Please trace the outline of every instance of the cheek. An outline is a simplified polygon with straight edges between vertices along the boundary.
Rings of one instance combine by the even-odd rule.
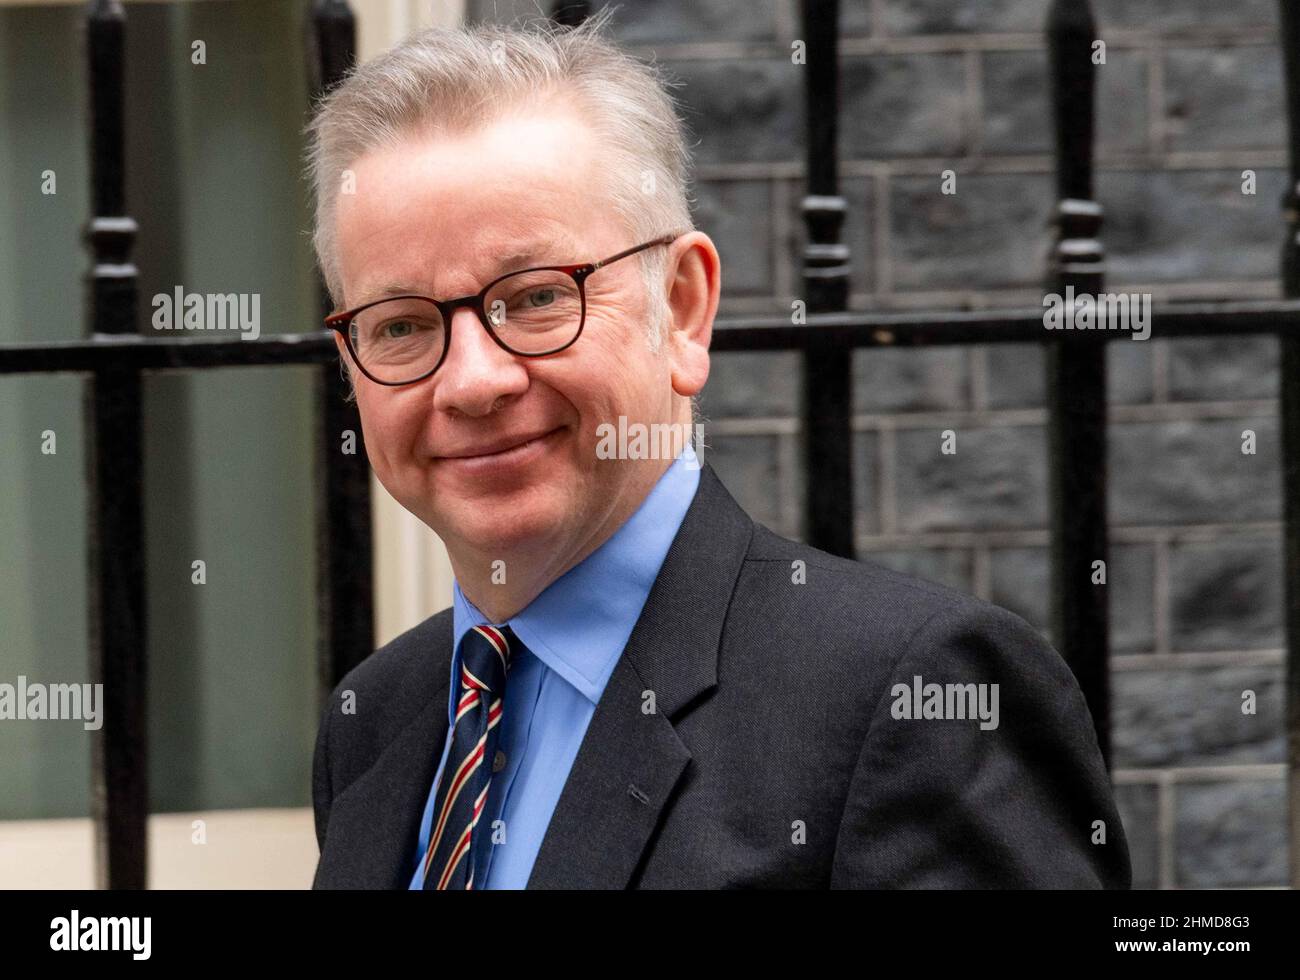
[[[667,375],[666,362],[661,355],[651,351],[647,343],[646,325],[640,310],[615,308],[609,309],[602,308],[600,313],[589,312],[584,334],[578,343],[589,342],[585,366],[585,384],[603,393],[601,400],[630,409],[644,402],[649,394],[655,391]],[[585,336],[590,329],[591,337]]]
[[[415,436],[418,431],[418,421],[410,410],[404,410],[404,400],[387,397],[372,397],[373,393],[358,390],[357,400],[367,451],[373,467],[378,471],[390,472],[410,459]]]

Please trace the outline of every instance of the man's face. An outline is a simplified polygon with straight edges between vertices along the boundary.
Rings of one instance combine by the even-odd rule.
[[[668,463],[664,461],[623,461],[597,458],[597,426],[626,416],[629,423],[690,421],[689,401],[673,394],[673,344],[653,354],[646,345],[648,307],[637,255],[598,270],[586,282],[587,317],[579,341],[560,353],[538,358],[517,357],[496,345],[468,306],[455,313],[447,357],[431,378],[398,388],[378,385],[352,369],[368,453],[376,475],[393,497],[443,537],[454,562],[488,561],[523,547],[566,564],[629,515]],[[594,134],[571,112],[551,106],[513,115],[467,135],[412,138],[393,148],[372,151],[353,164],[356,192],[338,197],[336,237],[346,305],[348,309],[395,291],[444,299],[473,294],[499,275],[531,266],[595,261],[635,245],[607,205],[603,157]]]

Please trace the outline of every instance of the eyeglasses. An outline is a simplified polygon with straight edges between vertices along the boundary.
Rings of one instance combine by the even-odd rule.
[[[537,267],[509,273],[491,281],[479,293],[446,301],[412,294],[389,297],[325,317],[325,326],[341,333],[354,362],[366,377],[380,385],[397,386],[415,383],[432,375],[442,364],[450,347],[452,315],[460,307],[469,306],[497,345],[517,356],[540,357],[558,353],[575,343],[584,327],[586,309],[585,282],[595,271],[653,246],[672,244],[681,234],[669,234],[592,263]]]

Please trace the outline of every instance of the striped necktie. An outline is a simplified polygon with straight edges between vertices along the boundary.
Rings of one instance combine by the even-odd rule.
[[[436,794],[429,844],[424,861],[424,889],[472,889],[474,880],[472,836],[487,799],[501,717],[506,678],[510,663],[512,642],[517,642],[509,627],[482,626],[471,628],[461,641],[460,693],[455,717],[451,746]]]

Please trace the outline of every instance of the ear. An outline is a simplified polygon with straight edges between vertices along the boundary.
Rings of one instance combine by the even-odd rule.
[[[679,396],[692,397],[702,390],[709,374],[709,349],[713,325],[720,299],[720,259],[714,243],[703,232],[693,231],[677,239],[672,245],[666,275],[669,315],[666,331],[667,350],[671,363],[673,389]]]

